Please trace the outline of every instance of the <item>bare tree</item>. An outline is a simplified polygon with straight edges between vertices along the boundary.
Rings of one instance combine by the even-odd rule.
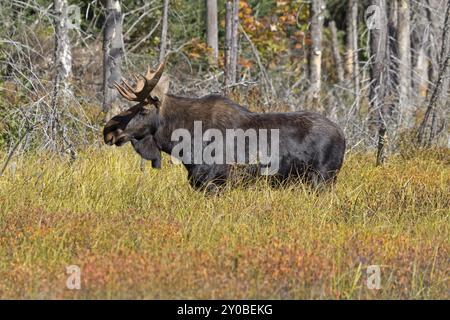
[[[225,29],[225,39],[224,54],[225,58],[224,69],[224,77],[225,91],[228,84],[229,85],[231,81],[230,72],[231,74],[231,53],[232,31],[232,16],[233,6],[231,0],[226,0],[226,6]]]
[[[430,37],[429,22],[427,16],[427,8],[422,4],[417,4],[413,11],[413,29],[411,34],[413,50],[416,54],[411,57],[414,58],[413,79],[413,93],[415,93],[416,102],[416,106],[420,106],[428,94],[429,76],[429,69],[430,65],[429,58],[429,41]]]
[[[117,90],[114,87],[114,82],[120,82],[121,78],[121,63],[124,52],[122,34],[122,25],[123,19],[120,2],[119,0],[106,0],[106,7],[107,13],[104,27],[103,44],[103,109],[107,114],[106,118],[109,119],[120,110],[118,102]]]
[[[55,33],[54,61],[56,68],[54,80],[53,92],[50,113],[49,111],[47,134],[50,140],[49,142],[51,147],[54,151],[57,151],[57,137],[59,129],[59,115],[61,112],[59,104],[60,97],[61,95],[63,104],[67,103],[67,97],[70,90],[70,84],[69,79],[72,73],[72,58],[69,35],[68,6],[67,0],[53,0],[54,11],[55,21],[54,19]]]
[[[166,55],[167,45],[168,22],[169,4],[169,0],[164,0],[163,13],[162,27],[161,36],[161,42],[160,49],[159,62],[161,63],[164,59]]]
[[[412,83],[411,74],[411,47],[410,34],[411,36],[410,27],[410,7],[409,0],[399,0],[397,29],[398,49],[398,65],[399,87],[399,110],[402,115],[403,124],[408,127],[411,125],[413,116],[413,109],[410,100],[410,92]]]
[[[330,28],[331,35],[332,45],[333,56],[336,68],[338,82],[343,84],[344,80],[344,71],[342,59],[341,54],[339,48],[339,43],[336,25],[335,20],[331,21],[329,26]]]
[[[207,10],[207,15],[206,19],[207,25],[207,41],[208,47],[212,50],[210,58],[210,64],[214,65],[218,65],[218,17],[217,4],[217,0],[206,0]]]
[[[400,114],[399,105],[399,66],[398,43],[399,0],[385,2],[387,13],[387,42],[386,53],[384,62],[385,72],[385,78],[384,85],[385,89],[383,122],[386,124],[395,118],[391,117],[394,115],[398,116]],[[399,125],[398,121],[394,125]]]
[[[436,110],[442,98],[446,95],[445,90],[448,90],[448,82],[445,86],[445,79],[449,79],[450,61],[450,1],[447,1],[447,6],[445,15],[445,19],[443,27],[441,47],[439,61],[439,71],[437,80],[423,120],[418,131],[418,141],[421,146],[429,146],[438,133],[445,127],[445,120],[440,130],[437,129],[437,115]]]
[[[310,91],[310,98],[314,106],[320,108],[318,104],[319,102],[321,87],[321,79],[322,49],[322,33],[324,17],[325,5],[324,0],[313,0],[310,5],[311,13],[311,22],[310,31],[312,44],[309,53],[309,69]]]
[[[359,92],[359,70],[358,47],[358,0],[348,0],[347,9],[346,24],[347,34],[346,41],[345,70],[346,78],[349,84],[353,84],[354,90],[358,96]]]
[[[70,84],[68,80],[72,73],[72,58],[70,42],[69,36],[68,5],[67,0],[54,0],[55,26],[55,63],[57,71],[57,76],[58,82],[62,82],[62,83],[67,90]]]
[[[238,57],[239,29],[239,0],[227,0],[226,4],[225,47],[225,68],[224,73],[225,85],[225,89],[236,82],[237,63]]]
[[[232,84],[236,82],[237,74],[238,51],[239,37],[239,10],[240,0],[234,0],[233,3],[232,27],[231,49],[230,60],[230,78]]]
[[[378,130],[378,142],[377,165],[382,164],[384,157],[384,151],[386,131],[385,114],[385,104],[387,76],[386,63],[388,44],[388,33],[386,0],[371,0],[371,6],[366,13],[367,15],[370,32],[370,92],[369,96],[370,100],[369,130],[372,135]]]

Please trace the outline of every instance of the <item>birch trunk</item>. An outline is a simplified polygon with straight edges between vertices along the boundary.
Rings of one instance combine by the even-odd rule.
[[[120,111],[120,106],[118,98],[118,94],[114,86],[114,82],[121,82],[121,63],[124,52],[122,34],[122,16],[120,2],[119,0],[106,0],[106,6],[107,14],[104,27],[103,50],[103,109],[107,114],[106,118],[109,119]]]
[[[217,4],[217,0],[206,0],[207,10],[207,15],[206,19],[207,25],[207,42],[208,46],[211,50],[210,60],[210,64],[216,66],[218,63],[218,19]]]
[[[54,151],[58,151],[58,131],[61,131],[60,116],[62,109],[67,103],[67,98],[70,92],[70,77],[72,73],[72,59],[69,35],[68,6],[67,0],[54,0],[54,8],[55,21],[54,19],[55,33],[54,62],[56,68],[55,73],[51,105],[51,109],[49,110],[46,129],[46,133],[48,140],[49,147]]]
[[[237,70],[238,54],[239,50],[238,46],[239,42],[239,28],[238,30],[239,22],[239,8],[240,0],[234,0],[233,3],[232,27],[231,53],[230,58],[230,77],[231,83],[229,84],[233,84],[236,82],[237,74]]]
[[[321,86],[321,75],[322,53],[322,32],[324,17],[325,5],[323,0],[313,0],[311,4],[311,25],[310,29],[311,37],[312,44],[309,53],[309,70],[310,90],[310,94],[312,101],[313,105],[320,109],[318,111],[322,111],[320,106],[318,104],[320,96]]]
[[[342,84],[344,81],[344,71],[342,59],[339,48],[339,44],[336,25],[335,21],[331,21],[330,23],[330,27],[331,35],[333,56],[336,68],[338,82]]]
[[[386,90],[386,84],[387,74],[385,64],[387,56],[388,39],[387,38],[387,23],[386,4],[385,0],[371,0],[371,4],[376,8],[371,14],[377,27],[370,28],[370,79],[371,79],[369,96],[370,100],[369,131],[373,136],[379,128],[384,127],[384,101]]]
[[[345,76],[346,80],[350,83],[356,83],[356,78],[359,74],[359,70],[355,70],[355,67],[359,69],[359,65],[357,60],[358,42],[358,2],[355,0],[348,0],[346,21],[347,25],[346,45],[345,66]]]
[[[232,16],[233,6],[231,0],[226,0],[226,7],[225,30],[225,43],[224,54],[225,58],[224,69],[224,77],[225,91],[231,80],[231,53],[232,31]]]
[[[159,58],[159,62],[162,63],[162,62],[165,58],[167,49],[167,44],[168,24],[168,20],[169,4],[169,0],[164,0],[163,15],[162,25],[161,38],[160,53]]]
[[[404,126],[409,127],[414,123],[412,121],[413,117],[413,109],[410,101],[412,80],[411,73],[411,49],[410,32],[411,34],[410,25],[410,7],[409,0],[399,0],[398,13],[397,35],[398,43],[398,55],[399,65],[398,69],[399,79],[399,110],[403,120],[402,123]]]

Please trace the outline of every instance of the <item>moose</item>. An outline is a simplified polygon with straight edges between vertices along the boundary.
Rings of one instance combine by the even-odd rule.
[[[123,98],[137,104],[110,119],[104,127],[104,142],[109,145],[121,146],[130,141],[137,153],[143,158],[151,161],[153,168],[161,168],[161,152],[171,155],[180,160],[186,168],[190,185],[195,189],[213,192],[227,183],[236,165],[236,159],[242,151],[247,153],[241,167],[245,168],[248,176],[254,177],[260,175],[262,171],[257,171],[265,165],[251,158],[250,149],[255,150],[250,144],[246,144],[242,150],[233,146],[229,147],[235,140],[225,142],[228,150],[237,151],[237,155],[233,155],[230,162],[215,162],[195,161],[196,152],[202,152],[218,139],[201,140],[200,146],[194,147],[195,141],[188,141],[187,145],[193,146],[194,152],[182,150],[176,154],[175,150],[180,143],[174,136],[174,132],[181,130],[194,136],[198,122],[202,125],[201,134],[214,129],[216,133],[226,135],[230,129],[246,132],[249,130],[270,131],[269,138],[277,136],[278,140],[276,144],[266,148],[276,154],[277,161],[276,172],[263,174],[269,176],[270,180],[280,183],[302,180],[315,187],[334,183],[337,175],[343,163],[346,143],[342,130],[334,123],[320,114],[308,111],[260,113],[252,112],[229,99],[215,94],[198,98],[180,97],[169,93],[169,78],[164,71],[165,60],[153,71],[148,67],[146,75],[134,75],[136,82],[134,89],[124,80],[122,84],[114,83],[116,88]],[[226,151],[217,147],[211,155],[224,159]],[[261,146],[257,145],[257,153]]]

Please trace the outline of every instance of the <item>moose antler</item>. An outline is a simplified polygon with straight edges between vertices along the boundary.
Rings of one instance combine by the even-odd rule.
[[[148,67],[146,75],[144,76],[140,74],[133,74],[134,79],[135,77],[136,85],[134,89],[124,80],[122,80],[123,84],[122,86],[115,81],[114,85],[120,94],[126,99],[130,101],[143,102],[148,102],[148,98],[151,92],[155,87],[162,76],[165,65],[165,61],[163,61],[158,67],[155,73],[151,73],[150,67]]]

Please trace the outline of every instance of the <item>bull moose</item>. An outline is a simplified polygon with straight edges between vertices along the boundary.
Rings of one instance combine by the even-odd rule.
[[[169,77],[164,73],[165,61],[158,66],[155,72],[148,68],[146,75],[135,75],[136,85],[134,89],[124,80],[122,85],[115,83],[115,87],[124,98],[137,104],[110,119],[104,127],[104,140],[106,144],[120,146],[130,141],[135,150],[141,157],[152,161],[152,167],[161,168],[161,152],[167,153],[180,159],[187,170],[189,182],[194,189],[212,191],[225,184],[229,179],[235,165],[233,164],[242,152],[249,153],[245,158],[243,166],[252,177],[260,174],[257,169],[264,165],[256,159],[251,160],[250,149],[260,151],[261,144],[254,148],[248,143],[242,151],[234,147],[228,148],[235,140],[225,142],[227,151],[217,148],[211,153],[215,160],[227,157],[231,162],[221,161],[196,161],[197,153],[204,151],[218,139],[217,134],[227,135],[229,130],[240,130],[240,132],[258,131],[257,136],[262,137],[261,132],[270,132],[269,137],[276,138],[276,144],[266,148],[276,155],[276,170],[270,174],[271,181],[286,182],[300,179],[316,186],[333,183],[342,165],[345,151],[345,138],[343,132],[337,125],[318,113],[303,111],[284,113],[260,113],[252,112],[232,101],[219,95],[210,95],[199,98],[181,97],[169,94]],[[198,124],[202,124],[200,133],[215,132],[214,139],[201,140],[200,146],[189,139],[187,145],[192,147],[195,152],[183,150],[173,153],[180,143],[174,136],[174,132],[181,131],[195,136]],[[237,154],[230,158],[224,152],[237,150]]]

